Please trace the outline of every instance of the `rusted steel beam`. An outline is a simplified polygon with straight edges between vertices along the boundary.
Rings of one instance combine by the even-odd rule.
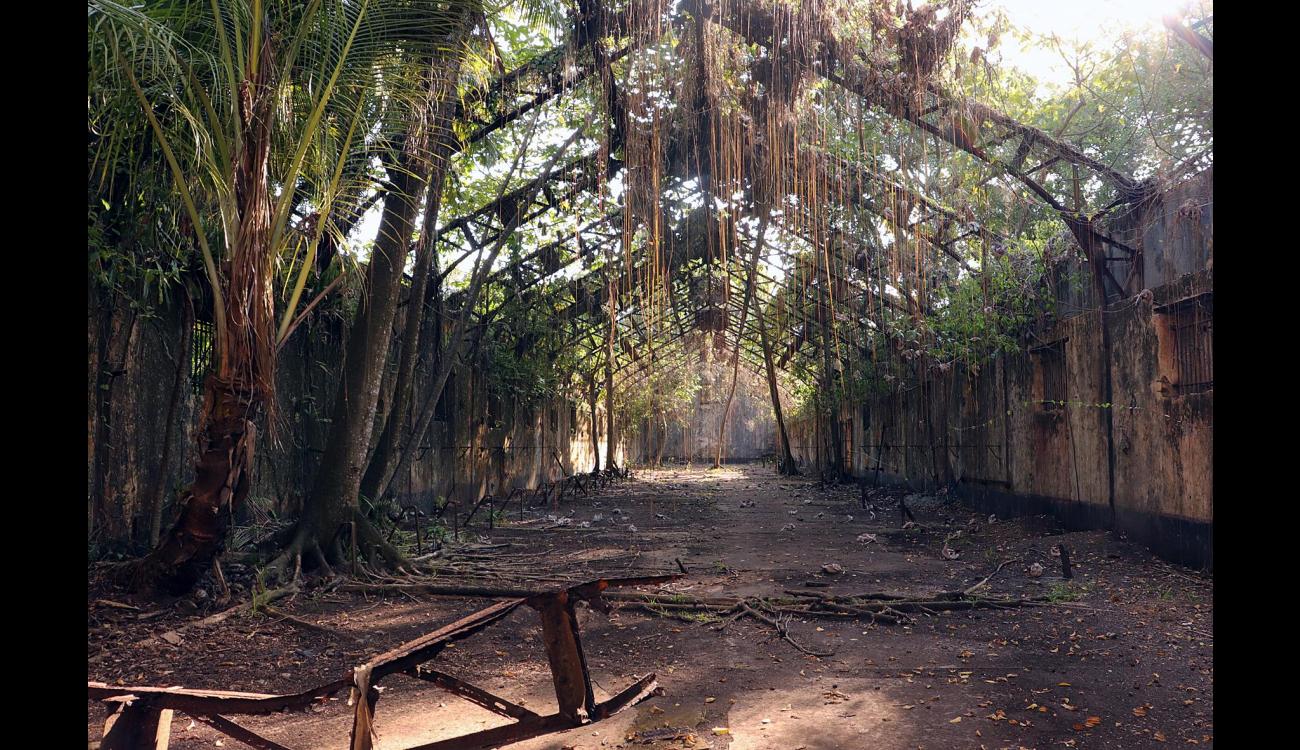
[[[591,722],[575,723],[560,714],[531,718],[465,735],[409,748],[405,750],[484,750],[525,740],[533,737],[582,726],[614,715],[646,698],[657,689],[656,675],[651,673],[608,700],[596,705]]]
[[[104,683],[88,682],[88,698],[102,700],[120,696],[135,695],[145,698],[156,707],[183,711],[191,715],[240,714],[269,714],[288,708],[304,708],[317,701],[328,697],[347,687],[351,683],[351,679],[341,679],[297,694],[281,695],[227,691],[131,686],[110,686]]]
[[[120,696],[109,700],[110,712],[105,722],[103,736],[100,746],[101,750],[164,750],[169,746],[170,732],[173,711],[153,705],[151,701],[134,696]]]
[[[290,748],[261,736],[230,720],[218,715],[206,716],[197,714],[194,718],[233,738],[258,750],[291,750]]]
[[[560,715],[577,724],[583,723],[591,717],[595,702],[589,672],[581,646],[572,599],[567,591],[533,598],[528,604],[537,609],[542,623],[544,644],[551,672]]]
[[[659,688],[655,673],[650,673],[611,698],[597,705],[593,716],[593,720],[601,720],[620,712],[624,709],[641,701],[648,697]]]
[[[401,672],[430,660],[449,643],[464,639],[506,617],[526,600],[513,599],[500,602],[417,639],[408,642],[372,658],[363,667],[370,666],[373,684],[386,675]]]
[[[555,714],[533,719],[528,719],[460,736],[411,747],[405,750],[485,750],[499,747],[546,734],[583,726],[559,714]]]
[[[354,707],[354,719],[350,734],[350,750],[371,750],[377,737],[374,725],[374,715],[379,693],[372,681],[373,668],[370,663],[354,668],[354,681],[349,700]]]
[[[518,720],[531,719],[539,717],[537,713],[491,693],[479,687],[439,671],[422,667],[418,667],[404,672],[409,676],[430,682],[492,712]]]

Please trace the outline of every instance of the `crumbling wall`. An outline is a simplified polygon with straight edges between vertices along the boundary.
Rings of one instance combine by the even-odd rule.
[[[666,430],[662,418],[651,417],[640,426],[633,439],[635,461],[649,463],[661,454],[664,461],[712,462],[716,459],[720,431],[732,378],[732,368],[726,363],[715,363],[703,368],[702,376],[705,381],[694,397],[685,423],[669,418]],[[751,461],[775,454],[776,448],[776,430],[767,383],[762,375],[742,367],[739,373],[735,395],[724,439],[723,460],[739,462]]]
[[[1146,213],[1123,216],[1115,230],[1137,248],[1143,275],[1122,273],[1125,292],[1115,294],[1105,313],[1112,355],[1108,362],[1102,356],[1102,314],[1085,297],[1070,300],[1079,307],[1060,319],[1043,321],[1021,351],[947,373],[911,378],[888,396],[844,407],[840,418],[852,422],[852,473],[868,482],[901,483],[920,489],[950,487],[980,507],[999,514],[1052,513],[1070,528],[1111,528],[1177,562],[1213,568],[1213,385],[1188,393],[1170,381],[1177,378],[1169,319],[1178,305],[1212,296],[1212,174],[1207,172],[1146,204]],[[823,466],[828,448],[824,419],[791,420],[791,443],[798,460]],[[1044,403],[1047,352],[1063,354],[1065,398]]]
[[[191,384],[190,361],[179,348],[186,325],[182,299],[163,304],[145,316],[132,310],[127,301],[88,285],[88,535],[91,555],[142,552],[148,548],[149,510],[159,482],[163,482],[163,532],[175,517],[178,492],[192,480],[198,414],[202,396]],[[439,497],[471,502],[488,492],[503,494],[515,486],[532,487],[593,466],[589,413],[583,404],[558,398],[528,408],[508,406],[490,422],[485,378],[478,369],[458,367],[447,388],[449,422],[435,421],[408,472],[394,482],[396,499],[430,510]],[[259,424],[255,474],[248,502],[289,518],[299,513],[325,447],[344,353],[347,326],[340,316],[324,313],[295,333],[281,350],[277,367],[274,424],[264,418]],[[171,456],[164,474],[161,463],[169,402],[178,365],[185,375],[171,434]],[[614,459],[622,466],[626,447],[618,444]],[[599,434],[602,466],[606,463],[603,431]],[[432,368],[425,368],[418,380],[425,387]]]

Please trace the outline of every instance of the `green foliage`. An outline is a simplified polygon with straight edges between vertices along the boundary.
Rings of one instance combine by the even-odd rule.
[[[1055,603],[1076,601],[1081,598],[1083,591],[1069,582],[1062,581],[1052,584],[1047,593],[1046,597],[1049,602]]]

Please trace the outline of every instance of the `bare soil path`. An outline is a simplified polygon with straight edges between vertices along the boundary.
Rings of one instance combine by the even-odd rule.
[[[832,749],[837,748],[1154,748],[1213,744],[1213,579],[1168,564],[1104,532],[1062,533],[1048,517],[994,519],[937,497],[909,496],[908,505],[922,529],[903,529],[895,491],[879,492],[864,511],[854,485],[821,490],[816,480],[780,478],[767,467],[742,464],[715,471],[683,467],[641,472],[632,480],[551,509],[507,509],[508,524],[475,531],[495,547],[470,558],[532,582],[676,571],[679,559],[691,575],[665,589],[695,596],[781,596],[785,589],[844,595],[871,592],[918,595],[968,588],[1010,560],[988,584],[988,596],[1051,597],[1048,606],[921,615],[912,625],[872,625],[856,619],[791,621],[790,634],[801,644],[830,657],[807,657],[757,621],[742,618],[721,630],[711,617],[687,614],[684,620],[623,607],[608,615],[580,608],[583,641],[601,700],[647,672],[657,672],[663,693],[603,723],[510,746],[525,750],[632,748]],[[336,632],[317,632],[262,614],[237,615],[212,628],[186,627],[177,645],[159,637],[203,616],[171,607],[155,615],[123,594],[92,585],[89,604],[88,678],[113,682],[286,693],[335,678],[365,658],[491,603],[487,599],[334,590],[280,601],[277,608]],[[555,706],[535,615],[522,609],[502,623],[445,651],[434,666],[545,713]],[[419,681],[387,679],[377,715],[380,747],[396,749],[495,725],[505,720]],[[241,723],[293,748],[345,748],[350,716],[345,697],[312,713],[242,718]],[[171,738],[174,748],[242,747],[178,713]],[[1063,542],[1069,549],[1075,579],[1065,582],[1052,548]],[[88,701],[88,737],[97,738],[102,724],[103,708]],[[103,604],[103,599],[140,606],[140,612]],[[452,586],[465,580],[448,573],[437,581]]]

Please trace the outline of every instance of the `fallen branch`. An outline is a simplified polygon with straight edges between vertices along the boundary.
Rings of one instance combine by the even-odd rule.
[[[218,624],[235,615],[247,611],[254,610],[258,607],[263,607],[272,602],[300,591],[296,585],[291,585],[254,595],[248,602],[233,606],[219,613],[186,624],[169,631],[178,635],[191,628],[198,627],[208,627]],[[157,636],[152,635],[142,641],[142,643],[148,642]]]
[[[982,587],[1007,565],[1016,560],[1008,559],[999,564],[990,574],[980,581],[962,592],[962,596],[969,596],[975,591]]]
[[[797,643],[789,634],[788,630],[782,621],[770,618],[757,611],[743,601],[740,605],[744,613],[773,627],[781,637],[802,653],[820,658],[832,656],[834,652],[815,652]]]
[[[321,625],[268,606],[262,606],[261,610],[283,621],[301,628],[321,633],[345,640],[359,640],[358,636],[352,633]]]

